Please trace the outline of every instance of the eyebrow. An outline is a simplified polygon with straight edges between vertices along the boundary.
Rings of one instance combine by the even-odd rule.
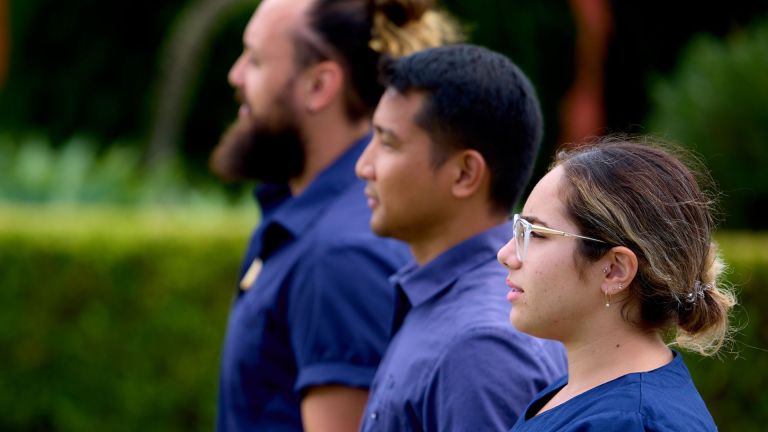
[[[400,142],[401,141],[399,137],[390,129],[385,128],[378,125],[374,125],[373,127],[376,134],[383,135],[398,142]]]
[[[521,218],[526,220],[527,221],[532,224],[538,225],[546,227],[549,227],[547,223],[540,219],[535,216],[525,215],[520,215]]]

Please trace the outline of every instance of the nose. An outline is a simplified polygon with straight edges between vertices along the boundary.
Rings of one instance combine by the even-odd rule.
[[[373,147],[375,144],[375,136],[368,144],[365,148],[363,152],[358,159],[355,166],[355,172],[357,176],[361,179],[366,180],[372,180],[374,177],[374,170],[373,165],[371,162],[372,154],[374,151]]]
[[[516,249],[516,242],[514,238],[511,238],[497,253],[497,259],[501,265],[508,269],[515,269],[520,267],[521,263],[517,257]]]
[[[243,78],[243,67],[245,54],[243,52],[238,58],[232,66],[228,74],[228,81],[231,86],[237,88],[242,86]]]

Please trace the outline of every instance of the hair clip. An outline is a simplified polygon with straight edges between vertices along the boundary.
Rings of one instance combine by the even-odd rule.
[[[703,299],[705,295],[705,291],[712,289],[712,284],[703,284],[697,280],[694,284],[692,292],[686,294],[685,299],[688,303],[692,303],[696,301],[697,297],[700,299]]]

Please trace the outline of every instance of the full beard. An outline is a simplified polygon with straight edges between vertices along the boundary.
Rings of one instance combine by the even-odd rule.
[[[285,183],[303,173],[306,156],[303,139],[294,115],[289,108],[289,104],[284,100],[275,101],[276,116],[269,120],[256,118],[252,116],[238,118],[223,135],[211,156],[210,163],[211,170],[222,179],[230,181],[251,180],[273,183]]]

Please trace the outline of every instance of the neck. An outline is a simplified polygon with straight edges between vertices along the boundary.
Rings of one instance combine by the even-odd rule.
[[[569,382],[563,390],[564,394],[560,396],[566,400],[602,384],[627,374],[654,370],[668,363],[672,358],[671,352],[657,332],[644,332],[623,321],[620,323],[608,323],[607,330],[584,341],[565,342],[568,359]]]
[[[293,196],[301,194],[306,188],[321,172],[335,161],[357,141],[369,132],[370,128],[369,118],[352,123],[341,114],[331,116],[332,112],[305,119],[302,129],[305,141],[305,148],[306,154],[305,167],[302,173],[288,182]]]
[[[423,266],[453,247],[482,232],[506,222],[507,218],[506,214],[501,214],[490,212],[486,209],[481,209],[467,206],[450,213],[450,218],[441,223],[435,222],[428,231],[423,231],[419,237],[408,241],[410,247],[415,260],[419,266]]]

